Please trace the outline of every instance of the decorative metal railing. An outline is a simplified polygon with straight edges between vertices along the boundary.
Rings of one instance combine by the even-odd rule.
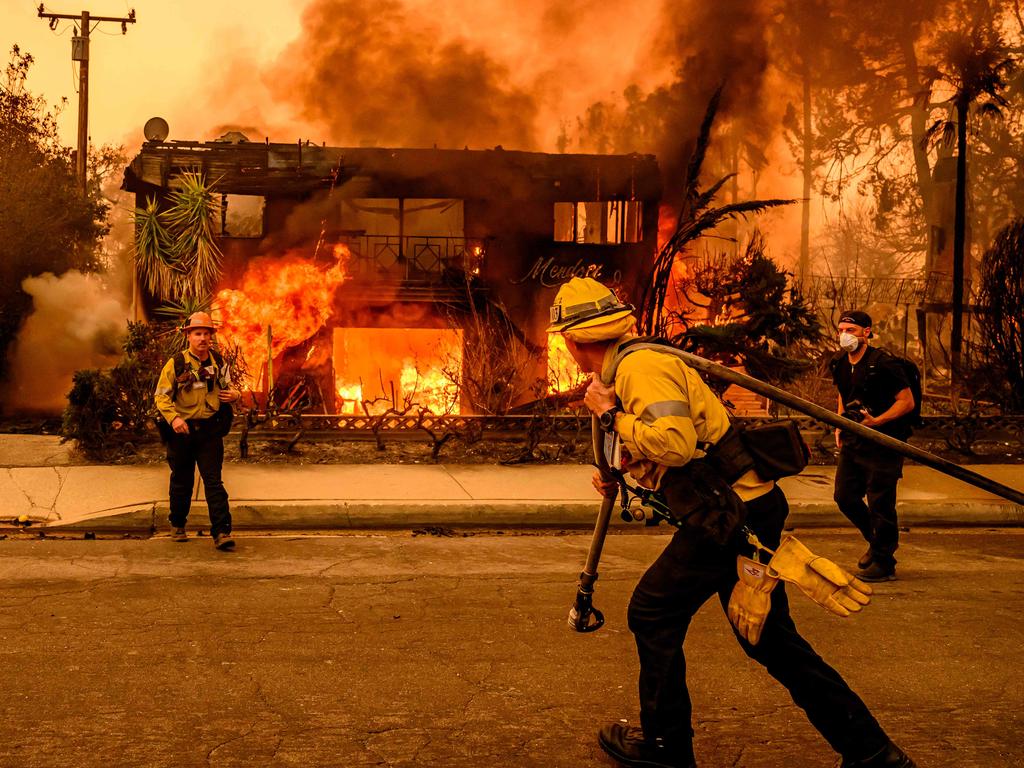
[[[433,284],[439,282],[446,269],[453,268],[470,273],[478,268],[484,254],[484,240],[460,237],[409,235],[352,235],[339,237],[338,242],[348,247],[351,254],[348,267],[353,279],[379,282],[396,282],[417,284]]]

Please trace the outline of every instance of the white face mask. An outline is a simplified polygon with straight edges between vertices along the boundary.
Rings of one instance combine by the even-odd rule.
[[[849,353],[855,352],[858,348],[860,344],[860,339],[856,336],[847,332],[841,332],[839,338],[839,344],[841,349]]]

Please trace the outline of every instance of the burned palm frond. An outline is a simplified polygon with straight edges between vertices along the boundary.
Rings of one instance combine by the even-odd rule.
[[[180,296],[197,298],[209,293],[215,286],[221,275],[222,254],[215,240],[214,222],[220,215],[220,200],[200,172],[186,171],[177,178],[177,186],[169,196],[170,207],[160,215],[173,236],[171,247],[179,273],[176,277],[180,282]]]
[[[155,199],[151,197],[147,199],[145,208],[139,208],[134,211],[133,218],[135,229],[135,266],[138,279],[153,296],[167,298],[171,290],[173,259],[171,254],[170,237],[160,218],[159,207]]]
[[[788,199],[773,199],[739,202],[713,208],[709,207],[719,191],[732,178],[732,174],[722,177],[703,192],[699,187],[699,176],[710,142],[711,132],[722,95],[721,86],[710,99],[684,178],[680,208],[674,232],[657,254],[648,277],[640,283],[643,287],[638,310],[638,325],[640,333],[650,335],[663,335],[673,312],[666,312],[665,304],[668,292],[673,283],[672,269],[677,260],[689,244],[727,220],[761,213],[771,208],[791,204],[796,201]]]

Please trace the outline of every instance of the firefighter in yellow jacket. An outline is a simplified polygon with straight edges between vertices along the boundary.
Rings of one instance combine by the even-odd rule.
[[[635,637],[639,659],[640,728],[614,723],[600,730],[599,741],[604,750],[624,765],[675,768],[696,766],[692,746],[691,703],[687,688],[683,644],[691,618],[715,594],[726,608],[738,582],[737,556],[752,553],[742,530],[745,525],[769,548],[778,548],[789,506],[780,488],[749,470],[727,481],[708,459],[730,434],[728,412],[694,370],[674,355],[643,348],[622,357],[622,347],[633,338],[633,308],[620,302],[611,290],[591,278],[573,278],[561,287],[551,309],[550,333],[562,333],[576,362],[593,377],[584,402],[613,442],[621,442],[622,466],[639,485],[659,491],[679,529],[636,586],[628,607],[628,624]],[[784,585],[774,582],[764,590],[764,609],[754,632],[729,609],[742,648],[784,686],[848,768],[912,768],[914,763],[891,741],[859,697],[799,634],[790,615]],[[594,483],[599,492],[612,496],[618,487],[595,474]],[[756,598],[757,586],[746,593]]]
[[[230,425],[230,404],[240,399],[240,392],[231,388],[230,368],[212,347],[212,338],[215,331],[212,320],[205,311],[191,314],[183,328],[187,339],[187,348],[167,361],[158,380],[154,400],[162,421],[161,434],[166,446],[166,458],[171,471],[169,488],[170,520],[173,541],[187,542],[186,524],[192,498],[195,470],[197,466],[203,481],[210,520],[210,533],[218,550],[233,550],[232,524],[227,495],[221,476],[224,455],[223,436]]]

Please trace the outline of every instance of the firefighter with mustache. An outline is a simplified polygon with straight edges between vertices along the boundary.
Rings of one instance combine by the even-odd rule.
[[[779,547],[789,505],[777,484],[763,481],[752,468],[738,477],[723,477],[719,466],[709,459],[734,436],[725,407],[692,368],[673,355],[646,348],[623,354],[636,323],[632,307],[621,303],[610,289],[590,278],[574,278],[560,287],[551,310],[549,333],[561,333],[580,368],[593,376],[584,401],[612,442],[621,444],[622,466],[639,485],[659,492],[679,527],[661,554],[642,576],[628,604],[628,626],[634,635],[639,659],[640,728],[613,723],[599,730],[599,745],[622,765],[658,768],[692,768],[696,766],[683,644],[690,621],[704,603],[716,596],[727,611],[742,649],[783,685],[848,768],[913,768],[914,762],[893,743],[859,697],[798,632],[791,617],[783,581],[788,581],[840,616],[866,602],[871,589],[788,537]],[[774,553],[769,568],[759,563],[744,531],[749,530]],[[618,483],[604,481],[598,472],[594,486],[607,497],[617,493]],[[842,587],[820,577],[818,570],[831,574]]]
[[[198,467],[204,486],[210,521],[210,534],[215,547],[222,551],[232,551],[235,546],[228,496],[222,480],[224,452],[223,438],[231,424],[231,405],[240,399],[241,393],[232,387],[230,366],[213,346],[214,324],[207,312],[195,312],[188,318],[182,329],[186,337],[187,347],[167,361],[160,374],[154,395],[154,401],[159,414],[158,422],[170,471],[169,491],[171,536],[175,542],[187,542],[186,522],[191,506],[195,472]]]

